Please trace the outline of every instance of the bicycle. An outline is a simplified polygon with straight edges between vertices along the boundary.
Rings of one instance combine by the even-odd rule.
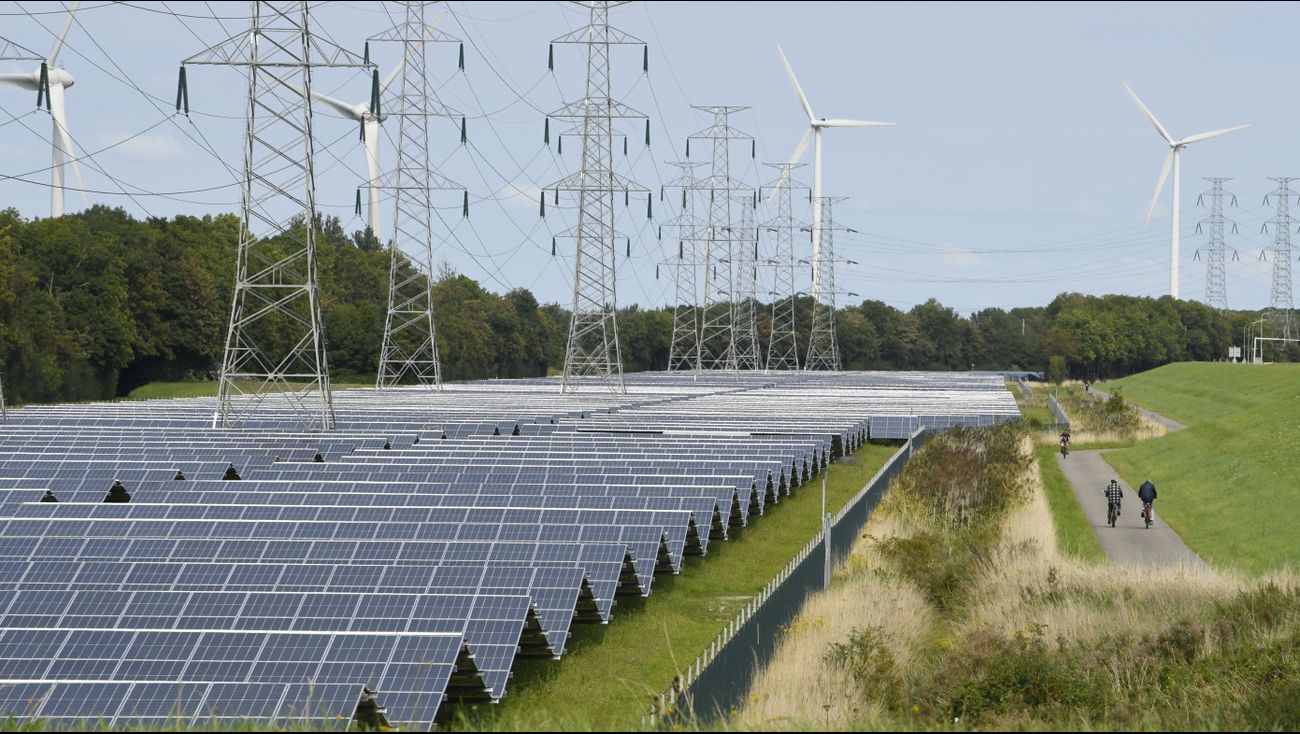
[[[1144,519],[1146,529],[1149,529],[1153,523],[1153,503],[1147,501],[1143,506],[1142,515]]]
[[[1108,524],[1113,528],[1115,527],[1117,519],[1120,513],[1119,503],[1115,502],[1108,503]]]
[[[1060,452],[1063,459],[1068,456],[1069,451],[1067,442],[1062,442],[1060,446]]]

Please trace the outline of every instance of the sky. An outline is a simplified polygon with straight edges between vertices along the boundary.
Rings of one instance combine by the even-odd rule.
[[[817,115],[897,122],[897,127],[831,129],[825,134],[823,193],[848,198],[835,208],[835,243],[841,304],[874,298],[904,309],[934,297],[964,313],[982,308],[1044,305],[1062,291],[1160,296],[1168,291],[1170,191],[1167,186],[1149,223],[1143,221],[1167,148],[1121,86],[1127,81],[1175,137],[1247,123],[1248,129],[1189,147],[1182,158],[1182,297],[1204,299],[1207,236],[1195,233],[1209,206],[1196,206],[1210,176],[1227,176],[1238,206],[1228,206],[1228,306],[1254,310],[1268,305],[1273,232],[1260,229],[1273,216],[1272,177],[1300,174],[1300,98],[1292,92],[1300,69],[1300,3],[1161,3],[794,3],[634,2],[611,11],[611,24],[648,43],[649,74],[643,74],[640,47],[613,49],[613,95],[651,119],[651,148],[639,123],[627,126],[629,154],[616,156],[616,171],[637,181],[654,197],[654,220],[645,219],[645,196],[618,211],[618,229],[631,240],[631,254],[619,246],[618,303],[657,306],[671,302],[676,239],[658,226],[674,214],[673,198],[657,195],[685,154],[685,138],[709,123],[692,105],[744,105],[733,123],[758,141],[732,147],[732,174],[755,187],[774,178],[766,163],[787,161],[808,125],[776,52],[782,45]],[[555,45],[555,71],[547,70],[548,42],[586,23],[586,11],[568,2],[448,2],[427,11],[442,30],[465,41],[465,71],[458,71],[455,43],[430,47],[427,70],[441,102],[459,114],[431,125],[430,151],[440,173],[469,189],[471,217],[462,220],[459,192],[438,194],[436,259],[498,291],[528,287],[543,301],[572,301],[573,240],[550,240],[573,224],[573,206],[565,201],[538,217],[539,190],[579,168],[578,139],[543,145],[544,117],[583,92],[586,62],[579,46]],[[246,84],[238,68],[190,67],[190,117],[173,114],[179,62],[249,26],[247,3],[109,3],[87,0],[78,13],[59,61],[77,80],[68,93],[69,129],[83,158],[88,201],[122,207],[139,217],[237,212]],[[49,214],[50,119],[29,92],[0,86],[0,203],[32,218]],[[352,231],[365,227],[353,204],[366,175],[356,124],[318,106],[314,114],[318,207]],[[314,32],[356,52],[401,14],[396,3],[320,2],[310,5]],[[66,16],[62,2],[0,2],[0,36],[46,54]],[[313,87],[351,102],[368,98],[369,81],[358,71],[327,69],[315,73]],[[401,51],[377,42],[371,49],[383,77]],[[32,71],[32,62],[0,61],[0,73]],[[389,125],[383,157],[391,162],[396,125]],[[68,211],[83,208],[81,194],[68,192]],[[462,114],[470,144],[459,145]],[[696,142],[692,160],[704,160],[704,145]]]

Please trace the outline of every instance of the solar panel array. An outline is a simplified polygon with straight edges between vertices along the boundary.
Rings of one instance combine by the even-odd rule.
[[[619,597],[651,594],[658,575],[681,572],[686,555],[703,555],[764,514],[842,454],[873,438],[904,438],[920,426],[981,425],[1019,418],[1015,403],[997,374],[828,373],[730,376],[632,375],[623,396],[597,391],[562,396],[554,380],[491,381],[426,389],[353,390],[336,393],[337,431],[303,434],[290,411],[271,399],[258,422],[241,431],[212,430],[213,399],[40,406],[14,410],[0,432],[0,716],[66,722],[206,724],[245,719],[281,725],[307,721],[346,729],[362,701],[376,696],[392,722],[427,727],[452,703],[501,700],[518,657],[561,658],[574,625],[615,622]]]

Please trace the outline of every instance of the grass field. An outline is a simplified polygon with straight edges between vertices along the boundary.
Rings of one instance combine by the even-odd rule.
[[[1189,425],[1189,429],[1126,450],[1107,453],[1107,459],[1133,487],[1148,477],[1159,488],[1158,512],[1194,551],[1211,563],[1258,573],[1286,566],[1300,567],[1300,512],[1295,511],[1294,500],[1300,472],[1300,365],[1237,365],[1226,363],[1180,363],[1105,384],[1103,390],[1123,389],[1125,397],[1143,407]]]
[[[623,730],[638,727],[652,700],[665,690],[675,673],[695,658],[735,614],[818,532],[820,500],[819,479],[800,488],[730,540],[710,545],[709,556],[687,558],[680,576],[659,576],[648,599],[620,600],[609,625],[576,625],[566,653],[560,661],[521,661],[501,704],[471,710],[454,728],[503,730]],[[858,491],[895,451],[897,447],[869,444],[854,454],[857,463],[838,462],[831,466],[828,481],[828,509],[837,510]]]

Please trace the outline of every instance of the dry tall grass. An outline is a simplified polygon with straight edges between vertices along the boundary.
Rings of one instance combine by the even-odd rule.
[[[876,550],[879,541],[893,537],[907,538],[924,528],[925,518],[891,494],[872,517],[830,590],[811,600],[785,636],[771,664],[756,679],[745,707],[730,725],[746,729],[843,729],[932,726],[921,720],[900,721],[898,711],[888,712],[855,687],[848,673],[826,658],[831,645],[848,641],[855,630],[875,627],[901,670],[934,663],[948,649],[980,633],[1041,635],[1058,643],[1093,643],[1121,631],[1141,636],[1184,619],[1212,619],[1216,610],[1243,591],[1272,583],[1286,590],[1300,589],[1300,580],[1292,573],[1250,580],[1215,570],[1144,568],[1084,564],[1059,555],[1038,466],[1031,460],[1026,471],[1027,497],[1007,515],[999,538],[981,567],[969,569],[979,577],[976,592],[958,615],[939,615],[914,585],[885,567]],[[1213,646],[1213,638],[1207,635],[1202,646]]]

